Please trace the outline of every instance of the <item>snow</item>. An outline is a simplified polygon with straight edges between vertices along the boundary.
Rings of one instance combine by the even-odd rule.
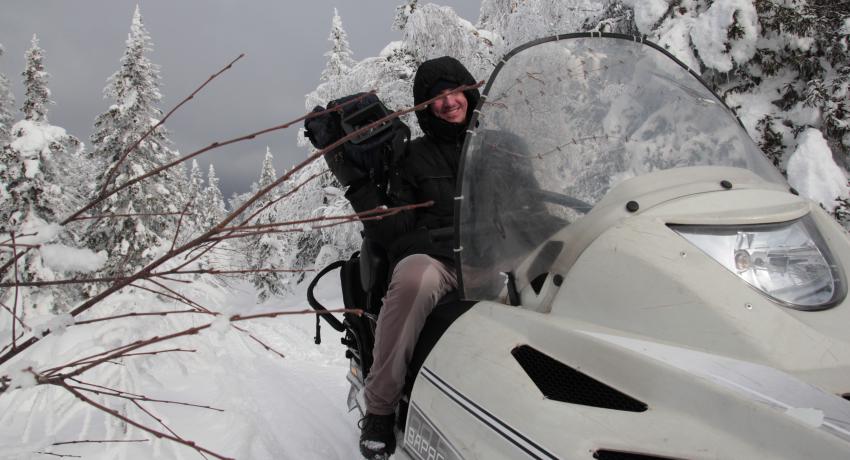
[[[756,44],[759,34],[758,16],[753,3],[749,0],[721,0],[713,2],[708,10],[698,16],[694,24],[691,34],[692,43],[696,48],[704,64],[708,67],[724,72],[731,70],[734,63],[745,63],[754,56],[756,49]],[[737,19],[737,26],[743,31],[743,37],[731,40],[727,37],[729,28]],[[727,52],[727,42],[731,42],[730,48]]]
[[[22,244],[29,244],[36,245],[46,243],[52,241],[59,235],[62,230],[61,226],[55,223],[49,224],[36,216],[29,214],[21,225],[18,233],[25,236],[16,239],[16,242]]]
[[[669,7],[669,2],[666,0],[626,0],[622,3],[634,9],[634,19],[639,31],[644,34],[650,34],[655,23],[665,14]]]
[[[814,128],[809,128],[800,135],[798,147],[789,160],[787,170],[789,183],[803,195],[821,204],[829,211],[834,210],[837,204],[836,198],[848,196],[847,177],[834,161],[829,146],[820,131]]]
[[[83,374],[81,380],[155,398],[216,407],[224,412],[166,404],[145,404],[179,435],[222,455],[243,459],[358,459],[358,416],[346,408],[348,363],[338,334],[329,327],[322,327],[323,344],[314,345],[315,315],[297,315],[237,323],[286,358],[265,350],[248,336],[231,328],[223,336],[213,331],[155,346],[146,351],[176,347],[197,350],[192,353],[177,353],[127,358],[118,365],[105,365]],[[207,315],[174,315],[163,317],[129,318],[68,327],[64,334],[46,336],[28,356],[39,363],[18,361],[3,369],[4,375],[14,365],[14,384],[23,387],[0,395],[0,458],[14,460],[45,458],[41,452],[81,456],[86,459],[145,458],[191,459],[199,457],[190,448],[143,433],[79,402],[62,389],[44,386],[33,387],[32,375],[19,370],[31,367],[41,369],[137,340],[214,322]],[[304,310],[304,290],[288,296],[275,298],[255,306],[255,292],[247,282],[238,281],[221,288],[205,282],[173,286],[210,308],[221,310],[224,324],[229,313],[249,314],[275,310]],[[138,290],[121,292],[84,316],[94,318],[135,311],[183,310],[182,306]],[[318,285],[317,296],[326,305],[342,305],[337,279],[329,275]],[[97,400],[125,412],[149,426],[161,429],[150,417],[114,399],[94,396]],[[84,439],[148,439],[142,443],[86,444],[55,446],[51,443]]]
[[[67,137],[67,133],[63,128],[29,120],[21,120],[14,124],[12,128],[12,133],[14,133],[15,139],[10,145],[13,150],[19,152],[20,157],[24,160],[26,167],[25,174],[27,178],[34,178],[40,171],[40,155],[51,154],[50,144],[55,143],[63,143]]]
[[[82,273],[93,272],[102,268],[107,258],[105,253],[95,253],[88,249],[83,249],[75,248],[59,244],[43,245],[40,250],[43,262],[48,267],[58,272],[67,272]]]

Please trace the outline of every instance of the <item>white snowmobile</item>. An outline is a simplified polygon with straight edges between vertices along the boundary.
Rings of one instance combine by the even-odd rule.
[[[751,140],[731,110],[695,74],[663,49],[634,37],[603,34],[569,34],[535,41],[510,52],[492,73],[467,139],[457,199],[455,237],[461,280],[460,298],[439,306],[428,322],[411,369],[411,392],[399,420],[404,434],[395,458],[430,459],[662,459],[850,459],[850,311],[844,267],[850,266],[850,243],[844,230],[816,204],[797,195]],[[344,331],[352,360],[350,405],[355,408],[370,361],[370,315],[378,310],[382,274],[367,243],[359,258],[344,262],[343,283],[364,282],[345,289],[347,306],[369,306],[367,318],[327,319]]]

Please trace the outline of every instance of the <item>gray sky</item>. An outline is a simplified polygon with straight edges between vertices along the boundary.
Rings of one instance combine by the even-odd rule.
[[[300,0],[296,1],[276,0],[3,0],[0,10],[0,42],[6,51],[0,59],[0,71],[12,81],[17,107],[23,103],[23,92],[20,75],[24,68],[24,54],[35,32],[45,53],[45,64],[54,103],[47,118],[88,144],[94,119],[112,103],[101,96],[108,77],[118,69],[136,3],[140,4],[143,20],[155,47],[148,57],[161,68],[163,100],[160,107],[166,113],[206,79],[244,51],[246,56],[168,120],[167,125],[176,148],[185,154],[204,146],[291,120],[304,113],[304,95],[315,88],[326,61],[323,55],[332,45],[327,41],[334,7],[338,9],[356,60],[377,55],[388,42],[402,38],[391,26],[396,6],[405,0]],[[207,153],[198,160],[205,169],[213,161],[226,198],[234,191],[242,192],[257,178],[267,144],[275,155],[278,172],[306,153],[295,144],[296,129],[292,128]],[[473,23],[477,22],[480,2],[472,0],[438,0],[434,3],[453,7],[459,15]]]

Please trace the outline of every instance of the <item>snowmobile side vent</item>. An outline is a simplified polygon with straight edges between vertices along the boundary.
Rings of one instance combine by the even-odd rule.
[[[633,412],[644,412],[649,407],[644,403],[613,388],[527,345],[519,345],[510,352],[546,398],[556,401],[608,409]]]
[[[601,449],[593,452],[593,458],[600,460],[681,460],[671,457],[665,457],[648,454]]]

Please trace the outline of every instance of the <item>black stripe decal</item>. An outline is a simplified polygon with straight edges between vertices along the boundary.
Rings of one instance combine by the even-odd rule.
[[[527,437],[497,418],[492,414],[471,400],[447,383],[428,368],[423,367],[420,373],[437,388],[472,415],[531,457],[538,460],[558,460],[558,458]]]

